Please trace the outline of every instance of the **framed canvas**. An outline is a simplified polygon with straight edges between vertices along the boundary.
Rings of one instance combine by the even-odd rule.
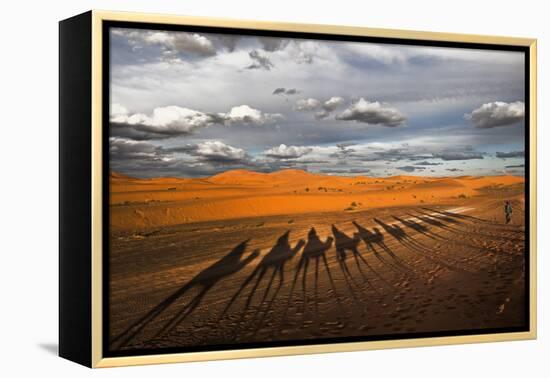
[[[532,39],[376,29],[357,27],[242,21],[191,17],[92,11],[60,22],[60,356],[87,366],[98,367],[525,339],[536,338],[536,133],[536,41]]]

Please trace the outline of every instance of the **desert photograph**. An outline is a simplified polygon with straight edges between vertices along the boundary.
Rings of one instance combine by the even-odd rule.
[[[112,27],[110,31],[109,131],[108,211],[107,352],[121,355],[172,350],[202,350],[519,331],[527,328],[527,318],[525,130],[525,53],[509,50],[354,41],[213,33],[201,31],[169,31]]]

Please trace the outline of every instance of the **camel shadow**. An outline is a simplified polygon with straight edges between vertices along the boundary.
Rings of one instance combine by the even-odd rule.
[[[367,276],[361,266],[360,261],[364,264],[368,264],[362,255],[361,256],[358,250],[358,246],[361,240],[358,234],[354,233],[352,238],[350,237],[340,230],[333,224],[331,228],[335,241],[336,257],[344,278],[346,284],[353,299],[357,302],[357,296],[353,287],[353,284],[357,286],[357,282],[355,280],[347,263],[348,251],[350,252],[363,279],[363,281],[376,291],[376,290],[371,284]]]
[[[307,290],[306,286],[308,269],[310,262],[315,262],[314,279],[314,293],[315,317],[318,318],[318,287],[320,268],[320,261],[322,261],[337,302],[340,306],[340,299],[338,295],[332,274],[327,260],[326,253],[331,247],[333,242],[333,238],[329,236],[324,243],[321,240],[313,226],[308,233],[308,238],[297,267],[288,297],[287,303],[283,317],[283,324],[286,319],[286,314],[290,304],[301,271],[302,275],[302,312],[305,317],[307,306]]]
[[[356,222],[357,221],[353,221],[354,226],[357,228],[359,237],[362,239],[366,246],[368,251],[372,252],[376,259],[396,272],[401,273],[405,272],[410,273],[411,269],[407,266],[405,262],[388,247],[384,240],[384,236],[377,227],[373,227],[371,232]],[[379,275],[377,276],[387,283],[389,283]],[[377,274],[375,270],[371,268],[374,273]],[[379,249],[386,254],[380,253]]]
[[[148,325],[152,323],[163,313],[176,302],[185,296],[189,289],[198,288],[199,292],[173,316],[171,316],[154,338],[158,337],[174,328],[178,325],[197,308],[206,294],[221,280],[239,271],[247,265],[259,255],[259,251],[255,251],[242,260],[242,257],[247,247],[249,240],[245,240],[239,244],[225,256],[200,272],[188,282],[165,299],[140,318],[135,321],[121,333],[111,340],[111,345],[118,344],[118,348],[126,346],[145,329]]]
[[[232,297],[227,304],[221,315],[223,317],[229,310],[245,289],[255,280],[246,300],[244,308],[241,313],[239,324],[243,323],[244,318],[250,307],[253,299],[265,275],[271,270],[271,275],[268,281],[255,315],[255,318],[261,311],[263,306],[267,303],[267,307],[264,312],[264,316],[268,313],[273,303],[276,299],[284,283],[285,279],[284,271],[286,262],[293,258],[305,244],[304,240],[300,239],[294,247],[291,247],[289,240],[290,229],[279,237],[274,245],[258,264],[251,274],[245,280],[237,291]],[[276,276],[278,276],[278,284],[270,300],[267,299],[273,285]],[[254,333],[260,328],[263,317],[260,321],[260,325],[255,328]]]

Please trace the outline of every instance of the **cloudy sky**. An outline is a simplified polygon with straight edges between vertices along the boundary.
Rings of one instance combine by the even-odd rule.
[[[112,170],[137,177],[171,176],[186,177],[208,176],[231,169],[247,169],[264,172],[293,168],[328,174],[383,176],[406,174],[433,176],[524,174],[524,118],[525,112],[524,53],[514,52],[265,37],[113,28],[110,33],[111,45],[110,161]]]

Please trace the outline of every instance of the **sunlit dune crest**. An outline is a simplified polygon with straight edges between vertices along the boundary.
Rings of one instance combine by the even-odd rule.
[[[491,187],[522,185],[525,178],[515,176],[447,177],[438,178],[404,175],[385,178],[333,176],[311,173],[299,170],[283,170],[270,173],[263,173],[245,170],[232,170],[208,178],[161,178],[137,179],[111,171],[110,178],[111,225],[114,229],[123,230],[206,221],[286,214],[296,214],[341,211],[359,211],[371,208],[416,205],[427,203],[436,203],[452,199],[470,198]]]

